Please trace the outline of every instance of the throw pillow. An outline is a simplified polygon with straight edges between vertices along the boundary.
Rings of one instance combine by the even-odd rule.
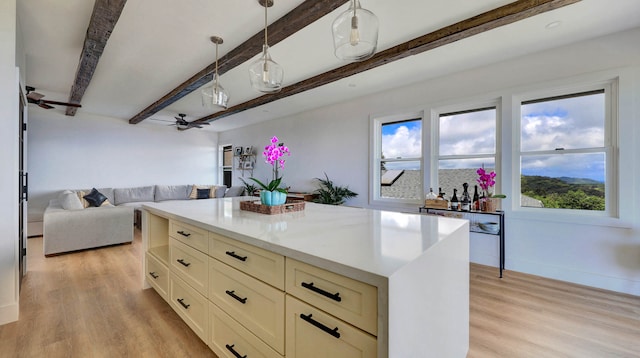
[[[84,209],[84,207],[78,196],[73,192],[69,190],[65,190],[60,196],[59,199],[61,206],[66,210],[80,210]]]
[[[210,189],[197,189],[197,199],[208,199],[210,196]]]
[[[216,198],[220,198],[224,197],[226,192],[227,188],[226,186],[218,186],[220,187],[216,187],[212,188],[212,191],[214,191],[214,193],[213,197]]]
[[[189,199],[198,199],[198,189],[202,189],[211,190],[212,186],[198,185],[193,185],[190,195],[189,194]],[[210,197],[213,195],[209,195]]]
[[[225,195],[223,196],[228,197],[242,196],[244,192],[244,187],[242,186],[231,186],[233,187],[229,188]]]
[[[90,206],[89,202],[85,199],[84,198],[84,197],[87,193],[81,190],[76,191],[76,193],[83,206],[83,208],[86,208]]]
[[[91,192],[83,197],[84,199],[88,201],[91,206],[96,207],[100,207],[107,199],[107,197],[105,196],[94,188],[93,188]]]

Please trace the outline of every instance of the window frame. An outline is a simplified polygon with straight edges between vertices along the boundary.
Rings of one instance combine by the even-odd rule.
[[[619,170],[618,149],[619,144],[618,133],[618,106],[619,96],[617,79],[612,80],[589,82],[570,86],[546,88],[519,94],[513,96],[513,144],[512,173],[513,181],[512,193],[514,200],[512,209],[516,212],[531,214],[587,217],[619,218],[618,191]],[[605,157],[605,211],[593,210],[549,208],[521,207],[521,182],[520,178],[522,171],[522,157],[542,155],[588,154],[591,153],[603,153]],[[604,142],[604,147],[590,147],[566,149],[559,151],[554,149],[548,150],[522,151],[522,110],[523,102],[533,101],[541,99],[551,99],[555,97],[570,96],[576,94],[594,92],[593,91],[604,90],[605,97]]]
[[[371,117],[370,138],[371,145],[370,166],[371,170],[370,173],[372,186],[369,192],[369,204],[373,206],[380,206],[384,207],[397,206],[415,207],[416,205],[420,205],[425,194],[424,183],[424,175],[425,165],[424,158],[426,138],[425,135],[425,120],[424,111],[413,111],[396,114],[373,116]],[[418,199],[409,199],[385,197],[381,196],[380,170],[382,161],[389,161],[389,158],[383,160],[381,155],[382,153],[382,125],[412,120],[421,120],[421,155],[417,157],[397,159],[393,159],[393,161],[416,161],[420,163],[420,173],[419,177],[421,178],[419,197]]]
[[[493,170],[497,173],[496,184],[494,188],[494,193],[500,193],[502,188],[502,182],[504,177],[501,164],[502,158],[501,152],[502,148],[502,102],[500,97],[492,100],[480,101],[461,101],[453,105],[443,106],[432,109],[431,114],[431,123],[432,143],[430,157],[432,159],[429,164],[429,181],[434,184],[434,190],[442,186],[439,182],[439,164],[441,160],[475,159],[492,158],[495,164]],[[441,155],[439,151],[440,145],[440,116],[448,114],[457,113],[472,112],[489,109],[494,107],[496,112],[495,125],[495,146],[493,154],[446,155]],[[450,197],[452,193],[444,193]],[[462,188],[462,183],[457,184]]]

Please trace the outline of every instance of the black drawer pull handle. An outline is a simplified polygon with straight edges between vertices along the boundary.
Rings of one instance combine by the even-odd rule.
[[[237,358],[247,358],[247,355],[242,356],[232,348],[236,345],[234,344],[231,345],[227,344],[224,346]]]
[[[185,237],[189,237],[191,234],[192,233],[187,233],[183,231],[177,231],[177,233]]]
[[[184,259],[177,259],[176,261],[183,265],[183,266],[188,267],[192,264],[191,263],[185,262]]]
[[[149,275],[154,279],[156,279],[160,276],[158,275],[154,272],[149,272]]]
[[[245,262],[247,258],[247,256],[240,256],[235,253],[235,251],[226,251],[226,254],[239,260]]]
[[[181,266],[187,267],[191,266],[191,262],[184,262],[184,259],[179,259],[175,260],[177,261],[181,264],[183,265]]]
[[[300,314],[300,318],[316,327],[329,334],[336,338],[340,338],[341,335],[338,331],[338,327],[331,329],[323,324],[313,319],[312,318],[312,313],[307,316],[303,315],[305,314]]]
[[[184,299],[180,298],[178,298],[177,301],[179,303],[186,309],[188,309],[190,306],[190,304],[186,304],[184,303]]]
[[[309,283],[303,282],[300,284],[305,288],[329,298],[338,302],[341,302],[341,298],[339,292],[332,294],[328,292],[317,287],[315,287],[313,282]]]
[[[233,289],[232,291],[226,290],[226,294],[227,294],[243,304],[246,304],[247,298],[242,298],[235,294],[235,292]]]

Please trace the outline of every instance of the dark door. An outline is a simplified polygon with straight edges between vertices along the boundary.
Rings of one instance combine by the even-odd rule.
[[[19,99],[19,127],[18,131],[19,141],[19,189],[19,215],[18,232],[19,264],[19,289],[21,289],[22,281],[23,276],[26,274],[26,252],[27,242],[26,221],[28,190],[28,175],[25,164],[26,158],[25,152],[26,138],[26,123],[24,113],[24,108],[25,104],[23,100],[23,94],[20,88]]]

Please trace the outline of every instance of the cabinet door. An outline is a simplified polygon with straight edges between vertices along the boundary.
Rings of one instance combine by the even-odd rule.
[[[207,299],[178,277],[170,272],[169,284],[170,305],[191,329],[197,334],[199,338],[206,342],[208,335],[208,303]]]
[[[207,295],[208,287],[208,256],[201,252],[176,240],[171,237],[169,255],[170,257],[169,266],[172,272],[181,278],[203,295]]]
[[[151,254],[147,252],[146,254],[145,267],[145,274],[147,281],[158,293],[166,302],[168,299],[169,271],[167,267]]]
[[[249,330],[280,353],[284,355],[284,292],[278,290],[210,257],[209,268],[209,299]]]
[[[284,271],[285,261],[284,256],[250,245],[210,232],[209,234],[210,240],[209,255],[228,265],[260,280],[281,290],[284,290]]]
[[[286,300],[286,358],[375,358],[377,354],[377,343],[376,338],[305,303],[287,295]]]
[[[171,220],[170,223],[170,236],[200,251],[204,253],[208,253],[208,232],[205,230],[180,222]]]
[[[286,292],[325,311],[330,313],[334,316],[366,331],[377,336],[377,288],[362,282],[315,267],[302,262],[286,258]]]
[[[207,342],[211,349],[221,358],[237,358],[238,356],[256,358],[281,358],[283,357],[228,315],[214,304],[209,303],[210,327],[210,340]]]

